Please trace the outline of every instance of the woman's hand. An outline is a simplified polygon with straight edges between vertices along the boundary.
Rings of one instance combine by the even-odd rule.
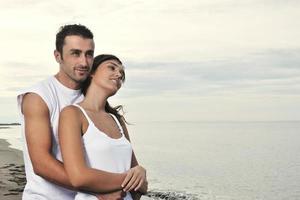
[[[146,171],[142,166],[138,165],[128,170],[127,175],[124,180],[122,184],[123,190],[123,191],[128,192],[134,189],[134,191],[138,191],[146,181]]]

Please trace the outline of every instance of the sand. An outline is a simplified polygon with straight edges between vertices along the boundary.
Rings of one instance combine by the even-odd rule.
[[[6,140],[0,139],[0,199],[3,200],[21,200],[22,198],[22,194],[24,187],[26,183],[26,179],[24,169],[23,156],[22,151],[15,149],[9,147],[9,143]],[[153,199],[146,196],[144,196],[140,199],[143,200],[150,200]]]
[[[9,144],[7,141],[0,139],[0,199],[3,200],[17,200],[21,199],[22,195],[22,192],[26,182],[25,174],[24,171],[23,156],[21,151],[15,149],[9,148]]]

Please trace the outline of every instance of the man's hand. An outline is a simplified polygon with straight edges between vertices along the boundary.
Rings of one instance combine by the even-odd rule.
[[[96,195],[99,200],[121,200],[126,196],[126,192],[125,192],[121,190],[119,191],[118,191],[106,194],[100,194]]]

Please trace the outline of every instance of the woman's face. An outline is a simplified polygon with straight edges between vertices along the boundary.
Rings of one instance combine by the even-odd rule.
[[[93,75],[91,75],[92,79],[92,82],[98,86],[108,91],[112,95],[114,95],[120,88],[124,79],[124,68],[118,61],[114,60],[107,60],[100,64]]]

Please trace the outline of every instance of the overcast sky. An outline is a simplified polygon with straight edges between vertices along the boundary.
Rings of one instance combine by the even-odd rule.
[[[53,57],[56,32],[60,26],[69,23],[81,23],[90,28],[95,35],[96,55],[102,53],[112,53],[120,57],[125,64],[127,80],[120,92],[111,100],[113,104],[124,104],[129,122],[146,121],[193,121],[234,120],[249,121],[300,120],[300,11],[300,2],[296,0],[166,0],[137,1],[127,0],[61,1],[29,0],[12,0],[10,1],[0,1],[0,42],[1,46],[0,71],[0,122],[12,122],[17,121],[16,95],[19,90],[56,73],[59,68]]]

